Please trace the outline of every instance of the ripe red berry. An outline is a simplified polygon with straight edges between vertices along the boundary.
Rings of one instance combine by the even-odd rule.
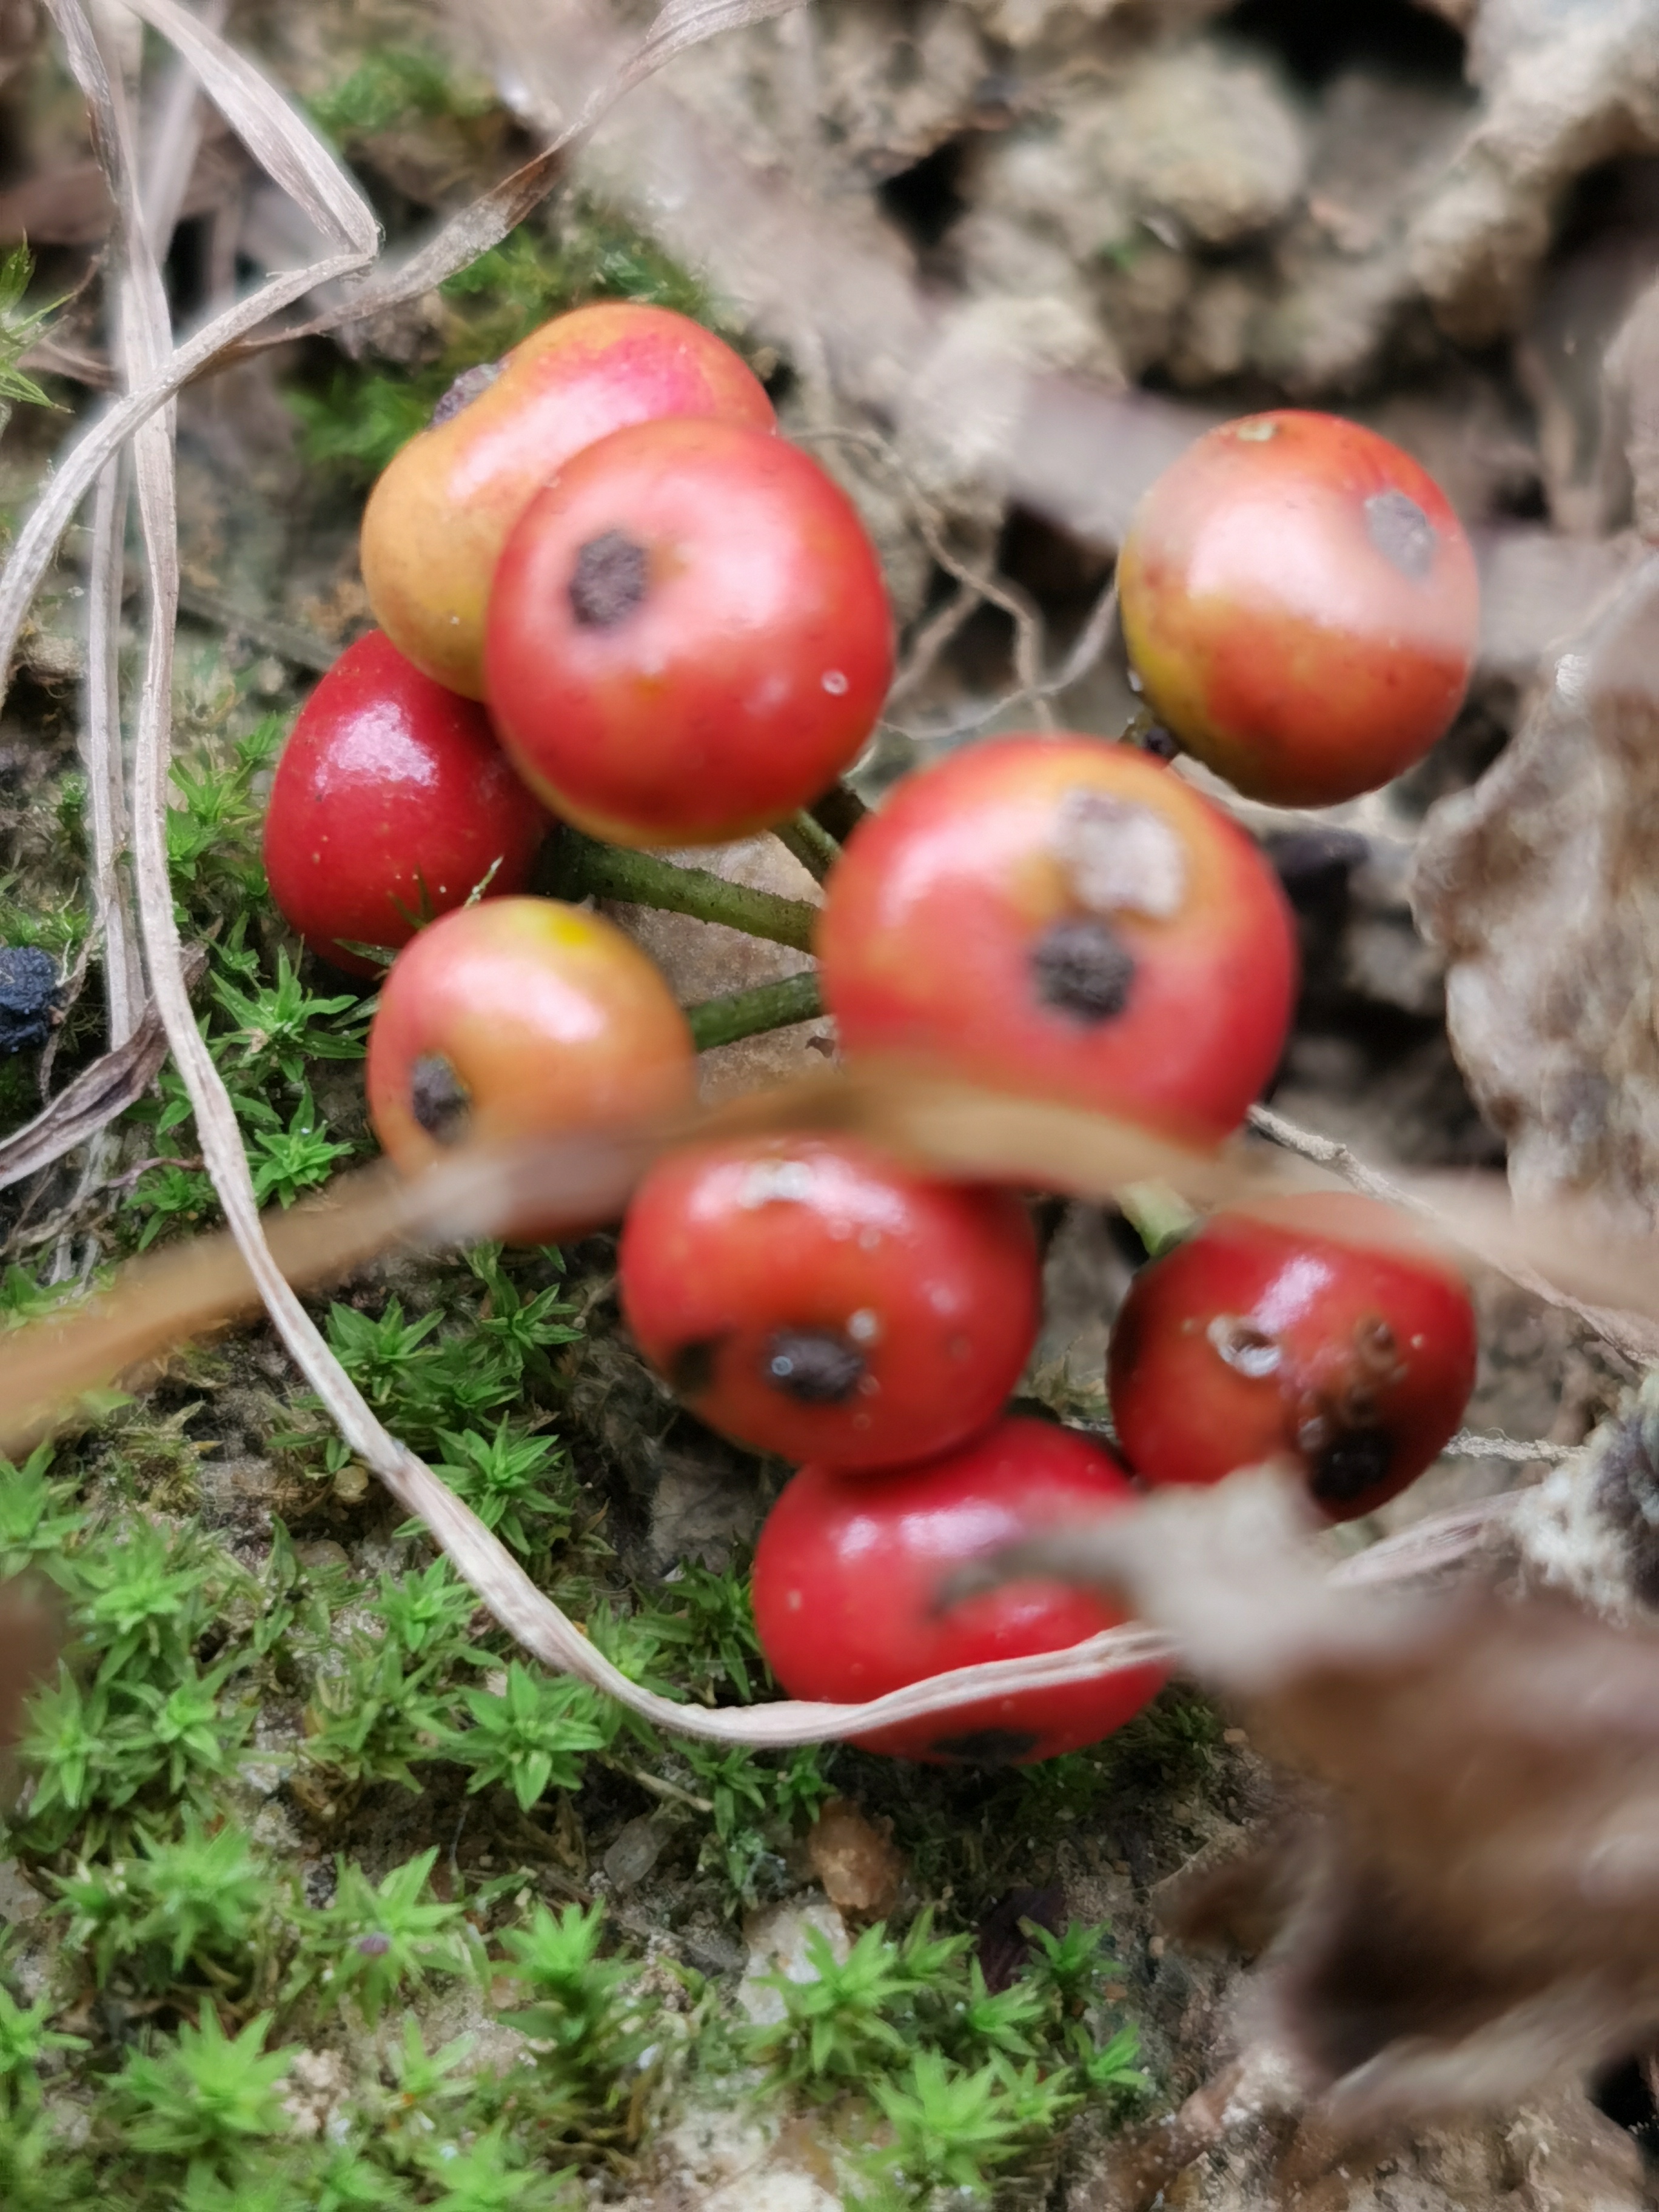
[[[770,1667],[791,1695],[812,1700],[862,1701],[963,1665],[1062,1649],[1121,1623],[1126,1616],[1090,1593],[1050,1582],[1020,1580],[942,1610],[939,1594],[954,1571],[1036,1532],[1124,1510],[1136,1500],[1132,1485],[1110,1455],[1078,1435],[1042,1421],[1009,1418],[967,1446],[948,1455],[872,1478],[817,1464],[804,1468],[785,1488],[763,1527],[754,1562],[753,1599],[757,1632]],[[880,1729],[858,1739],[869,1748],[933,1762],[1030,1763],[1097,1741],[1128,1719],[1160,1687],[1164,1670],[1148,1665],[1070,1685],[990,1697],[970,1706]]]
[[[1279,1454],[1303,1471],[1314,1501],[1331,1520],[1353,1518],[1384,1503],[1426,1468],[1457,1427],[1474,1381],[1478,1347],[1474,1316],[1462,1277],[1389,1208],[1358,1195],[1332,1193],[1275,1201],[1249,1212],[1216,1212],[1191,1238],[1139,1271],[1114,1325],[1109,1351],[1109,1385],[1114,1419],[1128,1462],[1148,1483],[1205,1484]]]
[[[854,1140],[801,1138],[731,1141],[669,1156],[644,1179],[628,1213],[618,1256],[623,1313],[641,1350],[700,1418],[738,1440],[793,1461],[823,1457],[844,1468],[886,1467],[948,1449],[990,1425],[1016,1383],[1037,1332],[1041,1287],[1035,1237],[1024,1207],[1009,1194],[922,1181]]]
[[[594,303],[553,319],[489,368],[468,371],[434,414],[431,426],[402,447],[375,484],[362,521],[361,568],[375,617],[404,652],[436,678],[475,698],[483,698],[485,610],[495,564],[512,528],[542,485],[575,452],[627,424],[671,416],[714,416],[770,432],[775,417],[764,390],[743,360],[717,337],[689,319],[658,307],[615,301]]]
[[[497,569],[489,617],[486,666],[489,704],[500,734],[525,777],[580,827],[618,843],[720,842],[768,826],[815,798],[854,760],[872,728],[891,675],[891,623],[878,562],[849,500],[814,462],[783,441],[729,422],[664,419],[615,433],[574,457],[543,490],[514,529]]]
[[[423,931],[400,954],[386,976],[368,1042],[367,1088],[370,1117],[382,1146],[400,1170],[413,1173],[431,1164],[465,1133],[496,1139],[592,1127],[684,1108],[695,1093],[694,1053],[689,1027],[659,971],[628,937],[599,915],[550,900],[517,897],[459,909]],[[536,1242],[593,1224],[526,1215],[513,1233]]]
[[[1105,1109],[1166,1118],[1199,1135],[1234,1127],[1276,1065],[1292,1008],[1297,969],[1292,924],[1278,881],[1249,837],[1186,783],[1139,752],[1081,737],[1022,736],[977,744],[904,780],[884,808],[859,824],[830,878],[817,939],[824,997],[848,1053],[926,1054],[989,1081]]]
[[[1472,549],[1445,496],[1419,464],[1375,432],[1329,415],[1285,410],[1224,424],[1200,439],[1145,494],[1120,551],[1118,587],[1124,636],[1149,704],[1191,752],[1252,798],[1285,805],[1331,804],[1378,787],[1419,759],[1449,726],[1466,689],[1479,632],[1479,586]]]
[[[407,943],[422,921],[462,903],[487,877],[490,896],[522,890],[548,825],[545,813],[501,753],[483,709],[423,675],[378,630],[361,638],[342,653],[303,706],[275,772],[264,834],[264,857],[273,900],[308,945],[349,973],[379,974],[374,963],[346,950],[341,940],[391,948]]]

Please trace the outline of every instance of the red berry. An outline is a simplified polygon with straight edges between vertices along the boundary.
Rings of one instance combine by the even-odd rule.
[[[525,777],[584,830],[626,845],[721,842],[769,826],[817,796],[854,760],[872,729],[891,674],[891,623],[878,562],[850,501],[813,461],[785,441],[728,422],[664,419],[614,433],[568,461],[525,514],[501,556],[490,604],[486,659],[489,699],[499,732]]]
[[[1292,921],[1276,878],[1247,836],[1179,778],[1134,750],[1079,737],[1022,736],[977,744],[903,781],[884,808],[859,824],[830,878],[817,939],[823,994],[848,1053],[926,1054],[986,1080],[1103,1109],[1167,1118],[1200,1135],[1234,1127],[1275,1066],[1292,1008],[1297,969]]]
[[[370,1116],[381,1145],[399,1169],[412,1173],[433,1164],[465,1133],[495,1139],[582,1129],[674,1111],[689,1104],[695,1091],[694,1052],[686,1020],[656,967],[622,931],[596,915],[550,900],[517,897],[460,909],[422,932],[399,956],[386,976],[368,1042],[367,1088]],[[526,1215],[513,1232],[525,1241],[542,1241],[583,1226],[568,1218]]]
[[[435,412],[431,426],[401,448],[376,483],[364,515],[361,543],[363,579],[377,619],[419,665],[454,689],[483,698],[485,611],[495,564],[511,530],[544,483],[577,451],[625,425],[669,416],[712,416],[771,431],[775,416],[763,388],[741,358],[719,338],[690,319],[660,307],[617,301],[594,303],[552,319],[489,368],[468,371]]]
[[[1131,1506],[1137,1493],[1110,1455],[1078,1435],[1040,1420],[1009,1419],[958,1451],[872,1478],[817,1464],[803,1468],[785,1488],[763,1527],[754,1563],[753,1603],[758,1638],[775,1674],[795,1698],[860,1702],[967,1664],[1060,1650],[1120,1624],[1127,1616],[1090,1593],[1059,1583],[1024,1579],[941,1610],[939,1594],[954,1571],[1038,1531],[1085,1521]],[[874,1731],[857,1740],[874,1750],[937,1762],[1030,1763],[1099,1741],[1133,1715],[1159,1688],[1165,1670],[1148,1665],[1074,1684],[990,1697],[973,1705]]]
[[[1216,1212],[1191,1238],[1139,1271],[1114,1325],[1109,1351],[1109,1384],[1114,1419],[1128,1462],[1148,1483],[1206,1484],[1279,1454],[1298,1466],[1319,1508],[1332,1520],[1352,1519],[1383,1504],[1425,1469],[1458,1425],[1474,1381],[1478,1347],[1474,1316],[1462,1277],[1389,1208],[1358,1195],[1330,1193],[1274,1201],[1249,1212]]]
[[[1149,704],[1189,750],[1249,796],[1283,805],[1331,804],[1378,787],[1419,759],[1446,729],[1463,696],[1477,641],[1480,593],[1473,550],[1445,496],[1418,463],[1374,432],[1329,415],[1285,410],[1224,424],[1200,438],[1146,493],[1122,544],[1117,574],[1123,633]]]
[[[853,1140],[802,1138],[732,1141],[682,1152],[662,1161],[639,1187],[626,1221],[618,1256],[623,1312],[641,1350],[702,1419],[743,1442],[793,1461],[822,1456],[845,1468],[886,1467],[948,1449],[990,1425],[1016,1382],[1037,1333],[1040,1287],[1035,1237],[1024,1207],[1009,1194],[922,1181]]]
[[[405,944],[423,920],[461,904],[488,876],[490,896],[520,891],[528,880],[548,818],[497,745],[483,709],[422,675],[380,632],[371,632],[346,649],[306,701],[275,771],[264,831],[264,861],[275,903],[309,945],[351,974],[378,975],[374,963],[347,951],[341,940],[391,948]]]

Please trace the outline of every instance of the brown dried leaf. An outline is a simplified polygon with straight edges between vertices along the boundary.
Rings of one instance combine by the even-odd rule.
[[[906,1868],[904,1857],[890,1840],[890,1820],[876,1825],[853,1802],[836,1797],[825,1802],[806,1838],[811,1867],[832,1904],[844,1915],[869,1919],[886,1918],[896,1906]]]
[[[1486,97],[1462,149],[1412,228],[1412,272],[1449,331],[1465,343],[1484,343],[1513,328],[1552,236],[1558,203],[1571,180],[1597,162],[1659,148],[1659,26],[1648,0],[1482,0],[1471,32],[1469,69]]]
[[[1291,1888],[1282,1927],[1252,1986],[1247,2028],[1286,2053],[1335,2126],[1354,2129],[1401,2116],[1514,2100],[1546,2079],[1632,2048],[1659,2013],[1659,1627],[1616,1627],[1555,1596],[1505,1599],[1486,1587],[1435,1595],[1338,1592],[1306,1542],[1294,1488],[1264,1469],[1199,1494],[1160,1493],[1138,1514],[1021,1548],[1003,1564],[1009,1573],[1038,1571],[1127,1592],[1143,1615],[1170,1631],[1200,1674],[1240,1702],[1258,1747],[1317,1791],[1322,1810],[1261,1869],[1263,1883]],[[1228,1875],[1239,1896],[1261,1897],[1236,1867]]]
[[[1659,1031],[1653,1020],[1650,980],[1659,964],[1659,558],[1650,556],[1621,587],[1610,607],[1558,662],[1553,682],[1499,760],[1475,787],[1432,809],[1419,849],[1413,898],[1420,928],[1446,955],[1449,1035],[1478,1103],[1509,1142],[1510,1182],[1526,1202],[1590,1191],[1646,1223],[1659,1206]]]

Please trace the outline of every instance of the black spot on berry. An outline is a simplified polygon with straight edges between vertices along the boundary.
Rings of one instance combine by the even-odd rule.
[[[60,988],[57,966],[49,955],[38,948],[0,946],[0,1054],[13,1054],[44,1044],[52,1033]]]
[[[1310,1486],[1315,1498],[1322,1504],[1334,1507],[1349,1505],[1386,1480],[1393,1465],[1395,1449],[1393,1438],[1385,1429],[1374,1427],[1340,1428],[1313,1460]]]
[[[493,384],[501,374],[504,364],[499,361],[471,367],[458,375],[437,402],[429,418],[429,428],[439,427],[454,417]]]
[[[471,1097],[451,1062],[443,1054],[429,1054],[417,1057],[410,1072],[410,1108],[416,1120],[423,1131],[439,1143],[447,1145],[459,1142],[465,1133]]]
[[[714,1364],[723,1339],[717,1337],[690,1340],[674,1348],[667,1358],[665,1370],[668,1382],[677,1397],[693,1401],[708,1391],[714,1378]]]
[[[1371,495],[1364,503],[1365,528],[1374,547],[1404,574],[1416,581],[1427,577],[1434,564],[1436,541],[1435,529],[1422,508],[1404,492],[1391,489]]]
[[[804,1404],[840,1404],[851,1396],[866,1372],[866,1361],[860,1353],[838,1336],[827,1332],[779,1330],[768,1339],[762,1363],[763,1377],[773,1387]]]
[[[1039,1000],[1087,1026],[1120,1016],[1128,1002],[1136,971],[1135,957],[1107,921],[1095,916],[1079,916],[1055,922],[1037,939],[1030,955],[1030,969]]]
[[[1036,1732],[1009,1729],[988,1728],[933,1740],[928,1749],[939,1758],[965,1764],[999,1765],[1013,1764],[1030,1754],[1041,1739]]]
[[[611,531],[585,543],[579,550],[568,594],[576,622],[584,628],[610,629],[623,622],[643,602],[648,585],[647,550],[619,532]]]

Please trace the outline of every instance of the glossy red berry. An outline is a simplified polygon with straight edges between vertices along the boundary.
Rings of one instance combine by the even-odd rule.
[[[1108,1379],[1114,1419],[1128,1462],[1147,1483],[1210,1484],[1237,1469],[1281,1455],[1301,1470],[1315,1503],[1333,1521],[1356,1517],[1386,1502],[1427,1468],[1457,1427],[1474,1381],[1478,1347],[1475,1319],[1462,1276],[1390,1208],[1359,1196],[1334,1192],[1275,1201],[1249,1212],[1217,1212],[1190,1238],[1139,1272],[1111,1331]]]
[[[377,965],[345,948],[347,942],[392,948],[405,944],[423,921],[459,905],[487,878],[489,896],[522,890],[549,823],[544,811],[505,758],[483,709],[424,676],[376,630],[347,647],[303,706],[275,772],[264,834],[264,857],[273,900],[309,946],[351,974],[377,975]]]
[[[717,416],[770,432],[775,419],[765,391],[739,356],[707,329],[667,309],[631,302],[597,301],[553,319],[493,365],[467,371],[435,410],[431,425],[401,448],[375,484],[362,521],[361,567],[375,617],[409,655],[436,678],[475,698],[483,698],[485,615],[494,569],[511,529],[546,480],[575,452],[627,424],[671,416]]]
[[[569,819],[595,835],[631,845],[722,842],[769,825],[816,797],[854,759],[872,729],[891,674],[891,623],[878,562],[849,500],[811,459],[783,441],[738,423],[665,419],[617,432],[571,459],[525,513],[501,555],[490,604],[486,654],[487,692],[498,731],[524,776]]]
[[[1446,497],[1418,463],[1377,434],[1334,416],[1284,410],[1224,424],[1200,438],[1145,494],[1121,549],[1117,580],[1123,634],[1150,707],[1192,753],[1254,799],[1286,805],[1331,804],[1378,787],[1417,761],[1447,728],[1465,692],[1479,633],[1479,586],[1473,550]]]
[[[723,1433],[794,1462],[823,1457],[846,1469],[886,1467],[945,1449],[991,1425],[1018,1380],[1037,1332],[1041,1287],[1035,1237],[1024,1207],[1009,1194],[923,1181],[854,1140],[797,1137],[702,1146],[665,1158],[641,1184],[627,1217],[618,1255],[622,1310],[641,1349],[693,1411]]]
[[[1200,1136],[1235,1127],[1276,1066],[1293,1005],[1297,967],[1292,923],[1278,880],[1248,836],[1181,779],[1136,750],[1080,737],[1021,736],[977,744],[902,781],[882,810],[860,823],[830,879],[817,940],[824,998],[848,1054],[927,1054],[988,1081],[1103,1109],[1159,1118]]]
[[[627,935],[597,915],[550,900],[518,897],[460,909],[422,931],[398,957],[386,977],[368,1041],[367,1088],[370,1117],[382,1146],[400,1170],[414,1173],[433,1164],[465,1134],[493,1139],[561,1133],[675,1111],[690,1103],[695,1087],[694,1051],[687,1023],[659,970]],[[594,1224],[529,1213],[514,1227],[520,1238],[539,1241]]]
[[[756,1629],[770,1667],[791,1695],[812,1700],[862,1701],[963,1665],[1062,1649],[1121,1623],[1125,1615],[1090,1593],[1050,1582],[1024,1580],[941,1609],[939,1593],[956,1570],[1038,1531],[1086,1521],[1132,1506],[1137,1493],[1111,1455],[1078,1435],[1042,1421],[1009,1418],[965,1447],[922,1463],[871,1477],[816,1464],[803,1468],[783,1491],[763,1528],[753,1570]],[[1130,1717],[1160,1686],[1164,1670],[1149,1665],[1070,1685],[994,1696],[962,1709],[875,1731],[858,1740],[872,1749],[934,1762],[1030,1763],[1099,1741]]]

